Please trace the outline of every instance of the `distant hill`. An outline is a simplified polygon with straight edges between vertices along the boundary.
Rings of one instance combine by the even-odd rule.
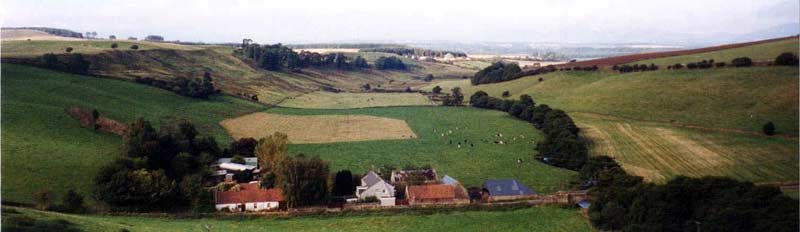
[[[4,31],[19,30],[31,30],[44,32],[48,34],[57,36],[66,37],[79,38],[83,38],[83,35],[80,33],[66,29],[55,28],[45,27],[4,27],[0,29],[0,30]]]

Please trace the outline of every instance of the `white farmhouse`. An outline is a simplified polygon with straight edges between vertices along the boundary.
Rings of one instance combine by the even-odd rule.
[[[376,197],[380,202],[381,206],[390,206],[395,205],[395,188],[391,185],[386,182],[379,176],[375,172],[371,171],[361,179],[361,186],[357,186],[356,191],[356,197],[360,199],[360,200],[364,200],[369,197]]]

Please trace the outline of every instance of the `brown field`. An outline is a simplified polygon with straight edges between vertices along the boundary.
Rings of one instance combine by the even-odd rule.
[[[260,139],[276,132],[286,133],[291,143],[298,144],[323,143],[381,140],[410,139],[418,137],[403,120],[363,115],[317,115],[309,116],[272,114],[259,112],[231,119],[224,120],[220,123],[231,136],[235,139],[250,137]]]

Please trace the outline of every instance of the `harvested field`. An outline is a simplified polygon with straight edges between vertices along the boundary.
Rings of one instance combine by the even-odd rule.
[[[42,31],[27,29],[5,29],[0,32],[0,37],[3,40],[52,40],[59,41],[57,40],[66,41],[73,41],[84,40],[86,39],[79,38],[67,37],[52,35]]]
[[[594,65],[603,66],[611,66],[616,64],[620,64],[640,61],[650,59],[674,56],[688,55],[690,54],[710,52],[722,50],[742,47],[760,44],[773,42],[790,39],[794,40],[798,38],[797,36],[789,36],[791,37],[786,37],[771,39],[750,42],[730,44],[708,47],[675,51],[659,52],[636,54],[612,57],[597,59],[576,62],[558,65],[556,66],[590,66]]]
[[[277,132],[287,133],[291,143],[298,144],[325,143],[379,140],[413,139],[418,137],[403,120],[364,115],[317,115],[313,116],[272,114],[266,113],[255,113],[236,118],[224,120],[219,123],[236,139],[250,137],[259,139]]]

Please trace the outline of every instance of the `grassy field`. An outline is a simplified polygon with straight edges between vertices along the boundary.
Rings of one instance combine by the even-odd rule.
[[[131,50],[130,47],[135,44],[139,46],[138,50],[164,49],[183,50],[198,50],[203,48],[195,46],[182,45],[171,43],[160,43],[145,41],[113,40],[80,40],[74,41],[68,40],[54,41],[56,40],[40,41],[26,41],[22,40],[14,41],[3,40],[2,43],[2,57],[32,57],[39,56],[46,53],[53,53],[57,54],[66,53],[65,49],[70,46],[74,49],[71,53],[94,54],[113,50],[111,44],[118,44],[117,50]]]
[[[514,99],[523,94],[530,94],[536,102],[573,112],[588,112],[646,121],[658,121],[751,131],[760,131],[763,124],[770,120],[777,125],[779,133],[796,136],[798,131],[798,69],[793,67],[754,67],[752,68],[734,68],[703,70],[657,71],[620,74],[613,72],[560,72],[537,76],[528,77],[506,82],[474,86],[470,85],[468,80],[448,81],[432,84],[424,89],[439,85],[446,91],[456,86],[461,87],[467,98],[476,91],[481,90],[488,92],[491,96],[499,97],[503,91],[508,90]],[[539,82],[539,77],[545,80]]]
[[[522,94],[530,94],[537,103],[567,110],[598,144],[593,153],[615,156],[631,172],[660,183],[676,175],[723,175],[756,182],[797,181],[799,168],[797,164],[798,104],[798,69],[791,67],[757,67],[703,70],[661,71],[621,74],[610,72],[561,72],[487,85],[471,86],[468,80],[436,83],[425,88],[440,85],[446,90],[459,85],[468,97],[477,90],[483,90],[496,97],[507,89],[515,99]],[[758,135],[763,124],[773,120],[780,134],[794,138],[777,137],[769,138]],[[700,128],[687,129],[686,125]]]
[[[712,59],[716,62],[724,62],[730,64],[731,60],[738,57],[749,57],[755,62],[772,61],[780,54],[786,52],[791,52],[797,54],[799,49],[798,39],[789,39],[775,42],[754,45],[743,47],[710,52],[700,53],[688,55],[668,57],[645,60],[637,62],[632,62],[632,64],[649,64],[653,63],[664,68],[668,65],[672,65],[678,63],[686,64],[692,62],[698,62],[702,60],[707,60]]]
[[[727,176],[742,180],[757,182],[796,181],[798,177],[798,147],[797,140],[778,137],[771,137],[723,132],[703,132],[693,129],[681,128],[662,123],[648,123],[583,113],[573,113],[574,118],[587,136],[594,141],[593,154],[603,154],[613,156],[630,173],[644,177],[648,180],[656,182],[664,182],[677,175],[691,176],[695,177],[708,175]]]
[[[368,107],[397,106],[418,105],[436,105],[426,97],[417,93],[336,93],[321,91],[311,93],[303,95],[285,100],[279,105],[283,107],[300,108],[331,109],[363,108]]]
[[[371,115],[405,120],[418,137],[417,139],[317,144],[293,144],[289,148],[291,154],[301,153],[319,157],[330,162],[333,170],[348,169],[356,173],[365,173],[372,166],[378,167],[384,164],[391,164],[398,168],[407,165],[431,165],[442,175],[449,175],[459,180],[467,186],[480,186],[484,180],[494,178],[515,178],[528,185],[538,192],[552,192],[559,189],[559,185],[574,178],[575,172],[546,165],[530,160],[535,153],[533,141],[540,141],[542,134],[527,123],[513,118],[502,112],[465,107],[421,107],[395,107],[340,110],[326,110],[279,108],[272,108],[266,112],[271,113],[302,115]],[[503,145],[493,144],[494,140],[502,140],[508,144]],[[503,138],[494,137],[498,133],[504,134]],[[523,159],[523,164],[517,164],[517,159]],[[460,141],[461,148],[457,147]]]
[[[455,212],[413,215],[402,214],[392,215],[344,216],[334,217],[297,217],[284,219],[244,218],[199,219],[168,219],[121,216],[71,215],[4,206],[3,220],[13,217],[17,218],[28,217],[43,220],[65,219],[84,231],[117,232],[123,229],[139,232],[158,231],[205,231],[206,224],[213,231],[360,231],[373,231],[562,231],[566,232],[581,231],[592,231],[587,221],[581,214],[579,210],[548,207],[537,207],[505,211],[477,211]]]
[[[236,139],[249,137],[259,139],[269,136],[276,132],[281,132],[288,135],[292,144],[319,143],[382,140],[413,139],[417,137],[404,120],[364,115],[293,115],[271,114],[258,112],[235,118],[223,120],[220,124]]]
[[[141,116],[158,126],[174,120],[188,120],[194,122],[201,133],[215,136],[220,144],[226,144],[232,140],[218,123],[223,119],[265,109],[260,105],[228,97],[215,97],[208,101],[195,100],[179,96],[167,91],[123,81],[67,74],[11,64],[2,64],[2,196],[4,201],[32,202],[32,193],[43,188],[51,189],[58,198],[68,189],[73,188],[84,194],[88,194],[95,171],[118,154],[121,138],[111,134],[96,132],[80,127],[78,122],[67,115],[63,109],[68,106],[78,106],[99,111],[101,115],[127,123]]]

